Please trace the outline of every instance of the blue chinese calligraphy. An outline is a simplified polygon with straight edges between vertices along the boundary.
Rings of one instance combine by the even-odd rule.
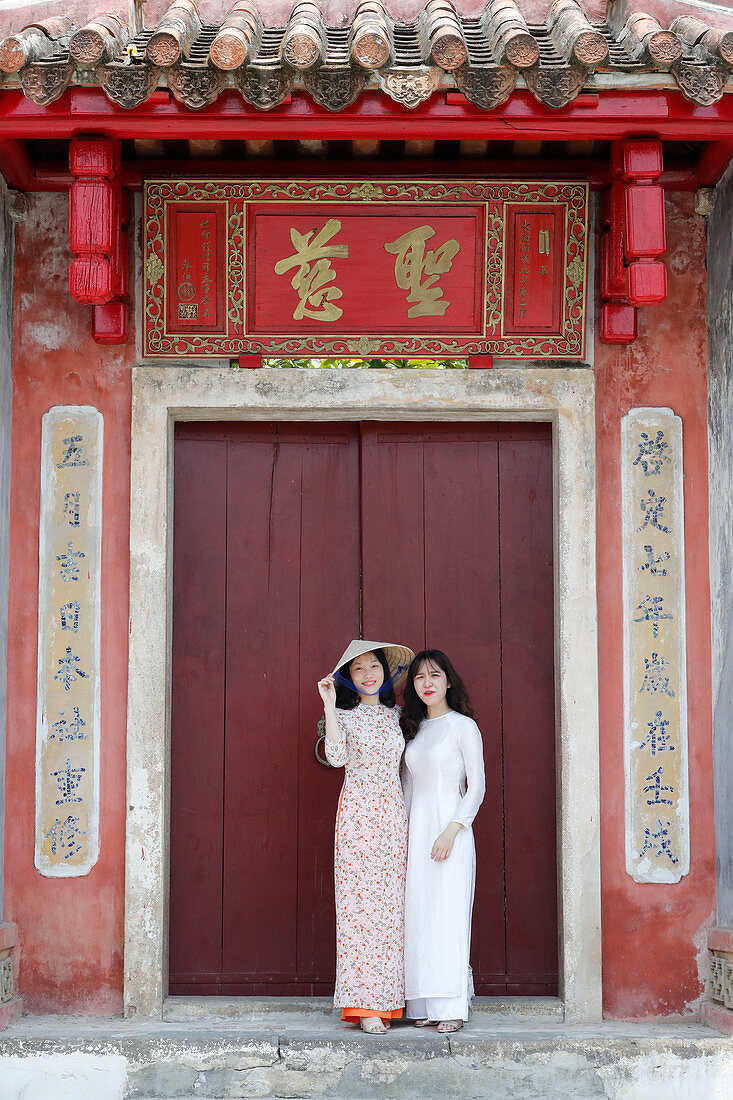
[[[69,526],[76,528],[80,526],[80,492],[66,492],[64,496],[63,507],[63,516]]]
[[[77,633],[79,628],[79,621],[81,606],[79,601],[72,601],[59,608],[60,621],[62,630],[70,630],[74,633]]]
[[[64,657],[59,658],[57,662],[59,666],[52,679],[60,681],[63,686],[65,691],[69,691],[72,684],[78,679],[87,677],[87,673],[81,669],[79,656],[73,654],[70,646],[66,646]]]
[[[67,722],[65,711],[61,711],[57,720],[52,724],[51,728],[53,732],[49,735],[49,740],[56,740],[59,742],[75,740],[87,740],[87,735],[83,730],[87,723],[80,715],[80,707],[74,705],[73,710],[73,721]]]
[[[665,674],[666,670],[670,668],[669,662],[662,658],[654,651],[650,658],[644,657],[645,672],[643,682],[638,692],[647,692],[654,694],[661,692],[673,698],[676,693],[669,687],[670,676]]]
[[[653,527],[663,533],[669,534],[669,528],[662,523],[664,516],[664,505],[666,502],[666,497],[657,495],[654,489],[647,489],[647,498],[640,501],[640,508],[644,512],[645,516],[643,524],[637,530],[642,531],[648,526]]]
[[[665,854],[675,866],[679,861],[672,851],[672,842],[669,835],[670,821],[663,822],[657,818],[658,831],[654,832],[648,827],[644,829],[644,845],[640,853],[641,857],[648,851],[653,852],[657,858]]]
[[[79,578],[79,568],[78,561],[86,556],[83,551],[74,551],[73,544],[70,540],[67,545],[67,550],[65,554],[60,555],[56,555],[56,561],[60,563],[59,570],[60,579],[65,582],[72,581],[77,581]]]
[[[641,612],[641,615],[633,620],[635,623],[647,622],[651,622],[653,637],[656,639],[659,633],[659,624],[660,620],[673,620],[673,615],[662,612],[664,598],[661,596],[653,596],[646,595],[643,601],[637,606],[636,610]]]
[[[662,785],[661,778],[664,767],[660,765],[651,775],[647,776],[645,781],[649,784],[642,789],[645,794],[653,793],[653,798],[646,800],[648,805],[673,805],[673,799],[661,797],[666,793],[674,793],[674,787]]]
[[[669,571],[661,566],[662,561],[669,561],[671,556],[669,551],[662,552],[658,557],[655,557],[653,549],[651,545],[644,545],[643,548],[647,556],[647,561],[637,567],[639,572],[649,571],[650,575],[666,577]]]
[[[84,458],[83,449],[79,445],[83,443],[83,435],[74,435],[63,439],[64,451],[62,461],[56,464],[58,469],[63,469],[87,466],[89,462]]]
[[[80,838],[86,835],[86,830],[79,828],[79,819],[70,815],[63,821],[57,817],[50,829],[44,834],[45,838],[51,840],[51,851],[55,856],[60,849],[66,860],[81,851],[82,845]]]
[[[670,724],[669,720],[662,718],[662,711],[656,711],[655,720],[647,722],[650,731],[641,743],[639,747],[644,748],[648,743],[651,750],[652,755],[655,756],[657,752],[666,751],[674,751],[675,747],[673,744],[669,743],[671,734],[668,728]]]
[[[651,439],[647,432],[642,432],[638,446],[639,452],[632,465],[634,466],[641,465],[645,476],[654,476],[659,474],[663,464],[670,461],[669,455],[665,453],[668,449],[668,444],[663,440],[664,434],[663,430],[658,430],[655,439]]]
[[[60,798],[55,801],[57,806],[73,803],[79,803],[83,801],[76,791],[86,771],[85,767],[75,768],[71,766],[70,758],[67,758],[65,766],[57,771],[49,773],[56,781]]]

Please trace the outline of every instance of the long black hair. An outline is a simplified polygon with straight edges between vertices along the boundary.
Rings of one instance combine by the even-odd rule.
[[[353,709],[360,703],[360,697],[358,693],[339,680],[339,675],[350,681],[350,666],[358,657],[338,668],[336,682],[336,707],[340,709]],[[395,706],[396,700],[394,689],[391,683],[387,684],[392,676],[387,659],[382,649],[374,649],[374,654],[381,663],[384,673],[384,682],[385,688],[379,692],[379,701],[385,706],[391,708]]]
[[[413,739],[421,722],[427,717],[427,706],[419,697],[414,686],[414,678],[423,663],[436,666],[445,673],[448,683],[446,702],[452,711],[474,718],[474,712],[471,706],[468,694],[461,679],[446,654],[434,648],[417,653],[409,667],[404,692],[404,699],[400,721],[401,727],[406,743]]]

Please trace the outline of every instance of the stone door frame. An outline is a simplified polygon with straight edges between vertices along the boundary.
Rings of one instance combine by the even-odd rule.
[[[595,379],[589,368],[519,368],[484,370],[235,369],[192,366],[142,366],[133,369],[130,559],[130,628],[128,693],[124,993],[126,1016],[161,1017],[167,989],[168,925],[173,465],[173,427],[177,420],[440,421],[524,420],[553,423],[556,746],[560,993],[566,1021],[592,1023],[601,1019],[600,852],[599,823],[597,619],[595,568]]]

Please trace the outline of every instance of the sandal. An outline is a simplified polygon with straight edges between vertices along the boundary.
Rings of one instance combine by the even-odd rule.
[[[380,1016],[360,1017],[360,1026],[362,1031],[369,1034],[385,1034],[387,1030]]]
[[[437,1030],[441,1033],[451,1033],[457,1031],[463,1027],[463,1020],[446,1020],[438,1023]]]
[[[426,1019],[418,1019],[413,1021],[413,1026],[420,1028],[424,1028],[430,1026],[435,1026],[439,1022],[434,1020]]]

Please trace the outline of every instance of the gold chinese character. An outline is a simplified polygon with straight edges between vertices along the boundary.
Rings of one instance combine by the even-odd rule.
[[[329,219],[319,232],[316,228],[302,235],[294,228],[290,228],[290,237],[295,250],[294,254],[277,262],[274,269],[276,274],[280,275],[293,268],[297,269],[290,283],[300,300],[293,314],[295,321],[306,317],[329,321],[337,320],[342,314],[342,309],[334,304],[334,300],[342,297],[342,291],[334,286],[328,286],[337,276],[331,265],[330,258],[347,258],[349,253],[347,245],[328,244],[342,228],[342,222],[336,219]]]
[[[395,241],[384,245],[386,251],[396,256],[395,267],[395,278],[399,289],[408,290],[407,303],[413,303],[408,310],[408,317],[431,316],[443,316],[451,303],[442,297],[442,288],[437,284],[440,276],[451,270],[453,261],[459,250],[459,242],[453,238],[436,250],[426,250],[425,245],[435,234],[435,230],[428,224],[406,232]]]
[[[541,229],[538,234],[538,251],[540,255],[550,255],[550,229]]]

